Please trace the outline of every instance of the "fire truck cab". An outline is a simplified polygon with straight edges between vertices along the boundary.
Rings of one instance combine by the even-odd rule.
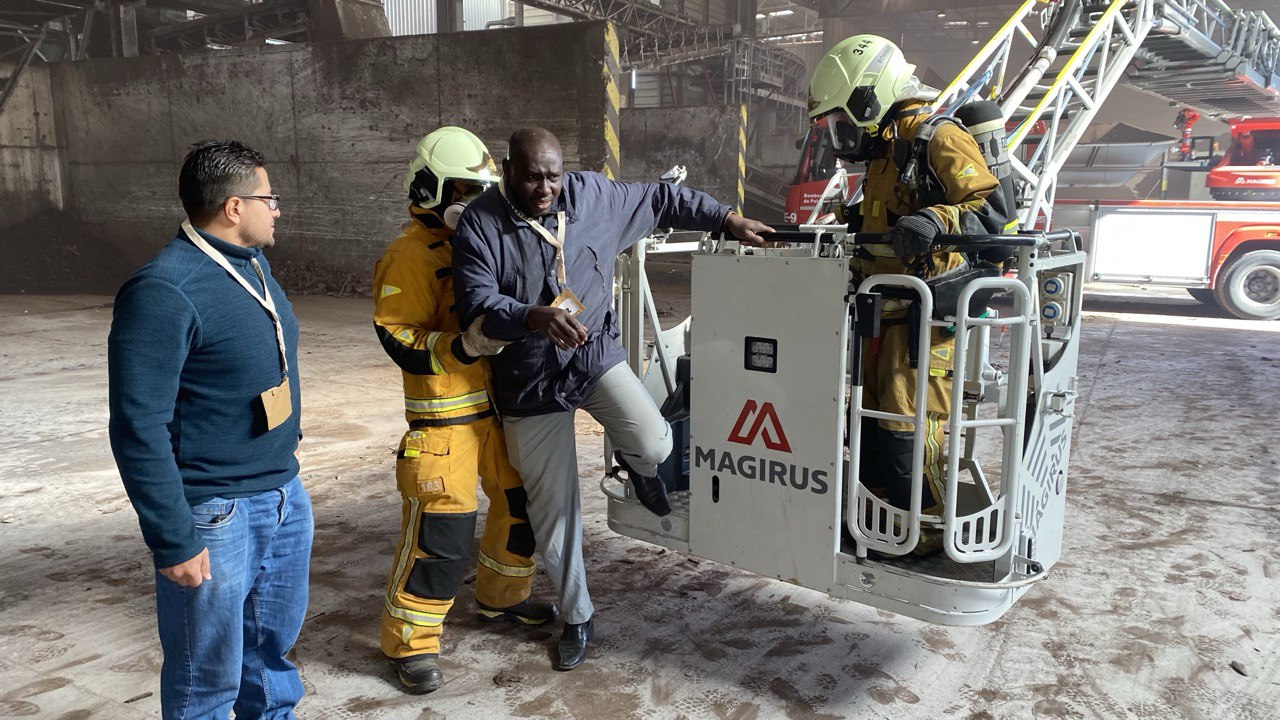
[[[1214,199],[1229,201],[1280,201],[1280,117],[1264,118],[1242,118],[1229,120],[1231,142],[1227,151],[1208,174],[1206,184]]]

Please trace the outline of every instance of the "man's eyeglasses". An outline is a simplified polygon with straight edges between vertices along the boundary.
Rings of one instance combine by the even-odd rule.
[[[276,194],[271,194],[269,195],[240,195],[234,196],[244,199],[255,199],[265,201],[270,211],[274,211],[277,210],[279,206],[280,196]]]

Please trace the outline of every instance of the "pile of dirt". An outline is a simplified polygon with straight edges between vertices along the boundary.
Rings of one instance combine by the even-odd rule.
[[[32,293],[37,294],[113,294],[136,268],[113,248],[98,241],[100,235],[94,227],[66,213],[55,211],[47,211],[17,224],[0,229],[0,281],[0,294]]]

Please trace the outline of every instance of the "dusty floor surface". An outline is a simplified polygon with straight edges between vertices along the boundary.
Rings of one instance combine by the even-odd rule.
[[[707,562],[692,560],[612,533],[605,525],[605,503],[594,485],[601,467],[599,429],[585,416],[579,424],[589,562],[599,629],[586,665],[568,674],[551,671],[551,629],[496,630],[473,620],[474,602],[465,589],[449,621],[443,665],[450,682],[430,697],[407,696],[395,686],[377,647],[377,620],[399,512],[392,481],[393,446],[402,428],[398,375],[374,342],[367,301],[299,298],[305,407],[304,475],[314,499],[317,524],[309,616],[296,652],[309,692],[298,712],[303,718],[961,718],[1207,718],[1237,720],[1276,718],[1280,701],[1280,550],[1280,452],[1275,445],[1276,376],[1280,375],[1280,325],[1232,321],[1176,292],[1133,298],[1092,295],[1083,351],[1065,560],[1000,621],[980,628],[939,628]],[[155,636],[151,566],[107,446],[105,352],[110,296],[4,296],[0,309],[0,718],[154,718],[160,653]],[[679,269],[652,267],[661,311],[684,317]]]

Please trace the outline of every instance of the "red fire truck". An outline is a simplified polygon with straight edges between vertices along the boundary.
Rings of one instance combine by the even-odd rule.
[[[1213,149],[1197,153],[1195,140],[1204,140],[1207,147],[1213,148],[1212,137],[1190,138],[1192,120],[1174,124],[1184,130],[1183,140],[1171,150],[1164,167],[1191,171],[1190,184],[1204,187],[1188,193],[1205,199],[1179,200],[1090,201],[1057,200],[1054,207],[1053,225],[1080,229],[1089,253],[1088,278],[1102,282],[1183,287],[1199,301],[1218,304],[1238,318],[1268,320],[1280,319],[1280,165],[1280,118],[1242,118],[1228,120],[1232,140],[1226,152],[1215,158]],[[1184,110],[1179,118],[1195,112]]]
[[[1086,276],[1097,282],[1185,287],[1193,297],[1207,303],[1216,302],[1233,315],[1244,319],[1280,320],[1280,203],[1142,200],[1134,201],[1081,201],[1059,200],[1055,205],[1054,226],[1078,229],[1084,238],[1089,260]]]

